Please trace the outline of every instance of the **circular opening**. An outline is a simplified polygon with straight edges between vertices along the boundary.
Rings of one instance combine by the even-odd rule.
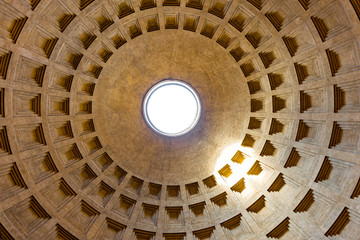
[[[194,128],[199,120],[201,107],[199,97],[193,88],[189,85],[181,81],[169,80],[165,80],[154,85],[147,93],[144,99],[143,108],[145,119],[148,125],[155,131],[163,135],[174,137],[186,134]]]

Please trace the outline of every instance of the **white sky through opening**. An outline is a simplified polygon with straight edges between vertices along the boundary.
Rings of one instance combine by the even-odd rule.
[[[183,132],[194,126],[194,123],[198,120],[199,110],[199,103],[197,98],[187,85],[175,83],[170,82],[154,89],[147,100],[145,112],[146,111],[148,119],[153,126],[158,130],[166,134],[178,134]]]

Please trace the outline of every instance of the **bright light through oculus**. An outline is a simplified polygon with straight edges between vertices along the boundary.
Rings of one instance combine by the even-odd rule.
[[[168,81],[163,81],[153,86],[146,95],[144,101],[144,112],[145,118],[149,126],[155,130],[155,131],[167,136],[179,136],[185,134],[195,127],[199,119],[201,107],[198,95],[188,84],[180,81],[166,80]]]
[[[252,166],[255,162],[254,153],[252,148],[248,148],[241,146],[241,143],[234,143],[224,148],[219,156],[216,161],[214,175],[218,177],[218,182],[220,185],[233,186],[237,182],[243,177],[246,179],[248,177],[247,173]],[[218,171],[223,168],[227,164],[230,166],[232,173],[229,177],[226,178],[221,176]],[[233,159],[239,150],[244,158],[241,163],[234,162]]]
[[[218,184],[222,186],[231,187],[235,186],[242,178],[244,178],[245,184],[245,189],[238,196],[242,202],[244,201],[252,196],[257,193],[256,189],[252,187],[251,182],[256,182],[259,186],[266,184],[264,174],[254,175],[249,175],[248,172],[252,167],[256,161],[254,152],[252,148],[245,147],[241,146],[241,142],[238,142],[225,147],[217,159],[213,175],[214,175]],[[229,165],[231,172],[230,176],[226,177],[222,176],[219,172],[225,165]],[[236,157],[239,150],[242,156],[241,159],[242,159],[241,163],[236,161]],[[248,180],[251,179],[251,181]]]

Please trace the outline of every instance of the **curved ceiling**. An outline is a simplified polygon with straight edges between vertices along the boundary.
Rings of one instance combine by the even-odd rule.
[[[130,1],[126,0],[52,0],[4,1],[0,2],[0,150],[0,239],[129,239],[133,240],[252,239],[358,239],[360,220],[360,77],[359,37],[360,29],[360,2],[356,0],[276,0],[157,0]],[[159,135],[148,128],[142,116],[142,99],[151,86],[164,79],[179,79],[187,82],[198,92],[202,103],[201,119],[195,129],[183,136],[172,138]]]

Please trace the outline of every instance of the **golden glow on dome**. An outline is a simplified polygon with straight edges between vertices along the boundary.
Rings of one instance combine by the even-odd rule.
[[[230,145],[224,149],[218,158],[215,167],[214,175],[216,176],[220,185],[232,186],[236,183],[242,178],[246,178],[249,176],[247,173],[251,167],[252,167],[256,160],[254,157],[254,153],[252,148],[241,147],[241,143],[235,143]],[[228,165],[232,174],[227,174],[228,178],[220,173],[223,168]]]

